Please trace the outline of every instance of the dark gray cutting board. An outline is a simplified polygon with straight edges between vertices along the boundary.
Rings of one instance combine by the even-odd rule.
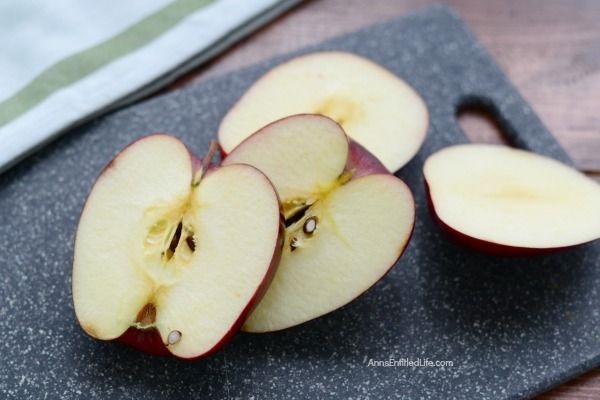
[[[517,398],[531,396],[600,364],[600,245],[596,243],[553,256],[502,259],[473,253],[447,241],[432,222],[425,207],[421,167],[426,156],[441,147],[467,141],[454,119],[460,104],[482,103],[495,112],[516,145],[567,161],[567,156],[461,21],[446,8],[436,7],[309,48],[350,50],[376,60],[410,82],[425,98],[432,118],[426,143],[416,158],[398,173],[414,191],[417,202],[417,223],[414,237],[399,264],[369,292],[341,310],[286,332],[260,335],[240,334],[216,356],[194,363],[151,357],[120,345],[93,341],[80,330],[72,310],[70,281],[73,238],[79,213],[97,174],[118,150],[134,139],[154,131],[167,131],[182,138],[191,148],[202,155],[225,112],[257,77],[292,54],[212,81],[147,101],[100,119],[70,133],[0,177],[0,398],[97,399],[128,398],[252,398],[259,399],[374,398],[468,398]],[[369,360],[386,360],[392,358],[451,360],[453,368],[367,367]]]

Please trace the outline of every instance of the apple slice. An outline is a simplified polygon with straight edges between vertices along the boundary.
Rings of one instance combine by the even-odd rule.
[[[428,124],[428,114],[426,106],[421,98],[409,85],[389,71],[369,60],[354,54],[342,52],[319,52],[298,57],[276,67],[255,82],[223,119],[219,129],[219,140],[224,152],[228,153],[244,139],[268,123],[294,114],[313,113],[325,115],[338,122],[349,136],[375,155],[390,172],[398,170],[417,153],[425,137]]]
[[[72,284],[75,311],[80,324],[89,335],[102,340],[119,339],[152,354],[169,354],[188,359],[210,354],[227,341],[239,327],[252,307],[259,299],[276,267],[281,250],[282,231],[278,198],[268,179],[254,167],[239,165],[206,170],[206,165],[195,171],[198,164],[179,140],[168,135],[152,135],[135,142],[122,151],[102,172],[89,195],[81,216],[76,236]]]
[[[285,216],[286,234],[281,262],[273,280],[263,299],[244,324],[243,331],[262,332],[284,329],[321,316],[350,302],[377,282],[396,262],[403,252],[410,238],[414,224],[414,203],[410,190],[402,181],[387,172],[379,162],[358,145],[349,146],[348,138],[337,123],[325,116],[304,114],[288,117],[266,126],[248,138],[227,156],[223,165],[242,163],[257,167],[267,175],[279,193]]]
[[[469,144],[445,148],[430,156],[424,164],[424,175],[434,216],[446,231],[459,241],[483,251],[499,254],[525,255],[560,249],[591,241],[600,237],[600,186],[579,172],[555,160],[533,153],[501,146],[477,144]]]

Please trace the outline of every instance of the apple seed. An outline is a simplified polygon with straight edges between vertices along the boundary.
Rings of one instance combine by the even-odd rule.
[[[174,330],[170,332],[167,338],[168,345],[173,345],[177,343],[181,340],[182,334],[181,332],[177,330]]]
[[[181,236],[183,225],[181,221],[180,221],[177,226],[170,243],[168,248],[166,251],[166,258],[168,262],[173,256],[179,244],[179,243]]]
[[[186,243],[191,251],[194,252],[195,250],[195,242],[193,236],[187,236],[186,240],[185,238]]]
[[[156,317],[156,307],[151,303],[147,303],[138,313],[136,319],[136,323],[143,327],[152,325],[155,321]]]
[[[303,230],[305,234],[312,235],[316,229],[317,227],[317,217],[315,216],[310,216],[305,222],[303,226]]]
[[[291,250],[292,251],[296,250],[299,246],[299,241],[297,237],[293,237],[290,242],[290,246]]]

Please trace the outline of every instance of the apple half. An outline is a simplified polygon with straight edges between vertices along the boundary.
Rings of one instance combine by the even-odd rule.
[[[184,144],[174,137],[158,134],[143,138],[126,147],[101,173],[86,201],[76,232],[72,284],[75,311],[82,329],[94,338],[105,340],[118,339],[152,354],[171,355],[187,359],[208,355],[227,341],[239,328],[249,311],[262,295],[277,265],[281,251],[282,228],[278,198],[268,179],[252,166],[239,165],[208,169],[191,156]]]
[[[554,251],[591,241],[600,237],[600,185],[581,173],[553,159],[530,152],[497,145],[467,144],[445,148],[431,155],[424,164],[424,174],[431,210],[443,229],[457,241],[485,252],[503,255],[526,255]]]
[[[428,124],[428,113],[425,103],[412,87],[385,68],[367,59],[351,53],[341,52],[319,52],[301,56],[275,67],[254,83],[222,120],[219,130],[219,141],[224,153],[228,153],[245,138],[269,123],[287,116],[303,113],[313,113],[328,116],[340,124],[348,135],[364,147],[381,161],[389,171],[393,172],[401,168],[417,153],[425,137]]]
[[[266,126],[245,140],[225,158],[223,165],[249,164],[263,171],[269,178],[278,192],[282,203],[286,227],[282,258],[277,272],[263,299],[247,319],[242,329],[251,332],[264,332],[284,329],[318,317],[349,303],[377,282],[397,261],[406,247],[412,232],[415,218],[414,201],[410,190],[402,181],[389,173],[381,163],[356,143],[350,143],[342,128],[334,121],[324,116],[304,114],[287,117]]]

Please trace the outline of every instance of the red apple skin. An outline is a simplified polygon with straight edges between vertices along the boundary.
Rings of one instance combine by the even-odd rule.
[[[219,145],[219,150],[221,159],[224,160],[226,157],[228,153],[225,152],[223,148]]]
[[[277,241],[271,262],[263,279],[255,293],[229,330],[219,342],[208,351],[195,357],[189,358],[179,357],[171,353],[163,342],[159,332],[156,328],[140,329],[131,326],[119,337],[112,340],[134,348],[150,355],[164,357],[172,357],[187,361],[193,361],[210,356],[231,340],[240,329],[249,314],[260,301],[266,292],[276,272],[282,253],[285,234],[285,226],[282,208],[279,209],[280,221]],[[161,135],[180,141],[179,139],[166,133],[158,132],[136,139],[121,150],[101,171],[90,191],[98,180],[113,166],[116,159],[122,153],[131,146],[141,140],[152,136]],[[192,165],[192,178],[202,165],[202,160],[191,153],[188,149]],[[207,174],[217,170],[218,166],[210,163]],[[87,198],[80,214],[80,220],[87,203]],[[94,339],[101,340],[91,335]]]
[[[430,192],[429,186],[426,180],[424,180],[427,202],[431,217],[437,223],[441,230],[448,238],[461,245],[488,255],[514,257],[522,257],[551,254],[572,248],[576,246],[569,246],[550,248],[535,248],[521,247],[505,245],[476,238],[465,234],[456,230],[445,223],[437,214]]]
[[[353,171],[352,179],[356,179],[360,177],[375,174],[390,174],[389,172],[381,162],[365,148],[357,142],[349,138],[349,148],[348,159],[346,167],[346,170]]]
[[[144,329],[138,329],[134,327],[131,327],[118,338],[114,340],[137,349],[151,355],[167,357],[172,355],[165,344],[163,343],[158,330],[154,328]]]

